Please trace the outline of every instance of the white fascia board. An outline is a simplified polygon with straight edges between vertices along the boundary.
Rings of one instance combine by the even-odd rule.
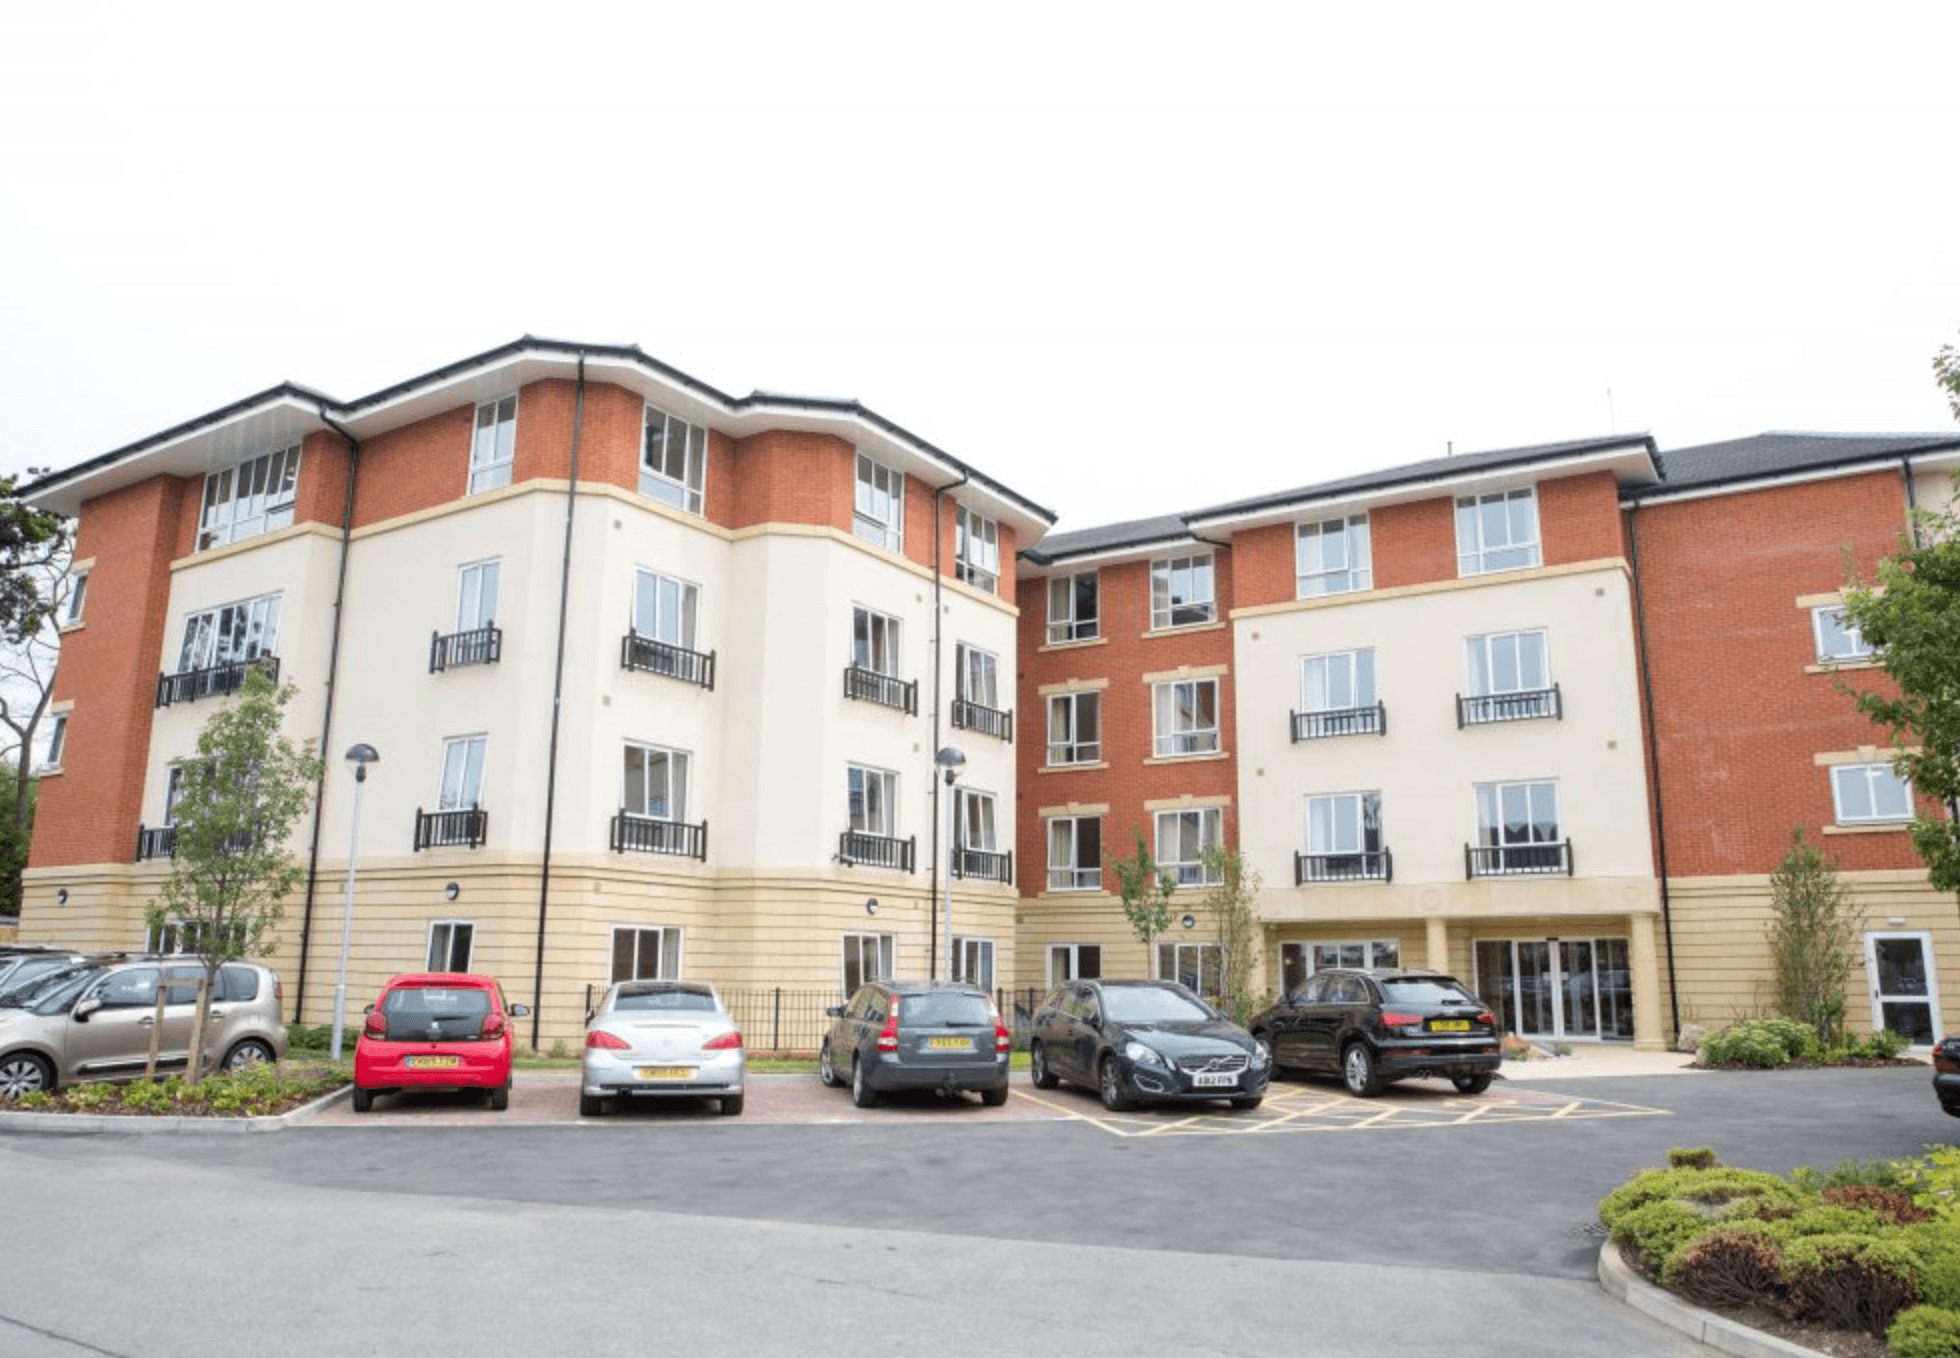
[[[1070,555],[1041,564],[1022,557],[1018,574],[1041,576],[1057,573],[1072,573],[1083,568],[1151,559],[1162,554],[1167,550],[1187,547],[1209,549],[1216,545],[1187,534],[1131,546],[1116,547],[1080,555]]]
[[[1767,475],[1710,486],[1691,488],[1671,493],[1657,493],[1639,498],[1622,498],[1620,508],[1624,510],[1730,495],[1783,486],[1790,486],[1898,470],[1900,462],[1910,462],[1916,466],[1923,466],[1935,460],[1926,458],[1906,459],[1895,455],[1855,464],[1846,464],[1804,472]]]

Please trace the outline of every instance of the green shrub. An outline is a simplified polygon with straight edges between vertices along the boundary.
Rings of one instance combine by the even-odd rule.
[[[1710,1034],[1703,1039],[1697,1056],[1703,1065],[1739,1065],[1762,1068],[1781,1066],[1794,1059],[1819,1060],[1821,1052],[1814,1028],[1782,1017],[1748,1020]]]
[[[1601,1200],[1600,1220],[1611,1229],[1618,1218],[1650,1202],[1673,1199],[1703,1204],[1705,1218],[1752,1215],[1757,1206],[1770,1202],[1803,1207],[1809,1200],[1783,1179],[1767,1173],[1720,1167],[1703,1169],[1685,1168],[1645,1170]],[[1738,1205],[1725,1212],[1712,1209],[1731,1203]]]
[[[1668,1163],[1670,1168],[1685,1168],[1705,1170],[1719,1167],[1720,1162],[1714,1150],[1709,1147],[1696,1147],[1694,1148],[1675,1148],[1668,1152]]]
[[[1784,1247],[1784,1265],[1791,1311],[1798,1317],[1849,1330],[1860,1330],[1882,1338],[1900,1311],[1919,1302],[1923,1264],[1916,1250],[1904,1241],[1859,1235],[1821,1235],[1791,1240]]]
[[[1677,1250],[1706,1233],[1716,1224],[1706,1212],[1685,1201],[1670,1198],[1645,1203],[1622,1215],[1612,1227],[1612,1240],[1635,1247],[1649,1267],[1662,1271]]]
[[[1809,1193],[1821,1194],[1825,1189],[1844,1186],[1905,1187],[1903,1169],[1899,1163],[1883,1161],[1867,1162],[1842,1160],[1828,1171],[1820,1171],[1812,1167],[1799,1167],[1790,1177],[1792,1184]]]
[[[1853,1207],[1812,1202],[1802,1206],[1792,1215],[1766,1223],[1779,1238],[1787,1241],[1826,1236],[1850,1236],[1869,1238],[1884,1232],[1885,1224],[1875,1212]]]
[[[1915,1204],[1907,1193],[1900,1189],[1862,1185],[1826,1187],[1820,1195],[1824,1204],[1871,1212],[1883,1222],[1893,1225],[1905,1225],[1932,1219],[1932,1212]]]
[[[63,1093],[69,1105],[79,1110],[88,1111],[102,1108],[116,1101],[117,1091],[113,1086],[102,1084],[82,1084],[69,1087]]]
[[[1916,1204],[1949,1221],[1960,1215],[1960,1146],[1934,1146],[1925,1158],[1905,1161],[1898,1185],[1908,1190]]]
[[[1935,1305],[1921,1305],[1902,1312],[1886,1333],[1886,1343],[1895,1358],[1960,1358],[1960,1312]]]
[[[1853,1054],[1866,1059],[1891,1060],[1899,1057],[1910,1044],[1910,1040],[1904,1035],[1891,1029],[1880,1029],[1852,1047]]]
[[[175,1111],[185,1095],[186,1087],[181,1077],[173,1076],[160,1082],[138,1080],[120,1089],[118,1102],[124,1112],[154,1115],[168,1114]],[[102,1086],[105,1091],[110,1087]]]
[[[1784,1294],[1782,1244],[1763,1225],[1754,1221],[1716,1227],[1684,1243],[1667,1261],[1661,1273],[1664,1284],[1703,1304],[1714,1306],[1743,1306],[1778,1303]]]
[[[1926,1266],[1921,1285],[1922,1293],[1927,1303],[1960,1313],[1960,1235],[1949,1231],[1942,1231],[1927,1249]]]

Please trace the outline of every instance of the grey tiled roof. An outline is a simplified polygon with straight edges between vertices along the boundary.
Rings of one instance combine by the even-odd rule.
[[[1037,565],[1047,565],[1062,557],[1088,555],[1105,551],[1137,547],[1189,538],[1191,531],[1183,515],[1170,514],[1070,532],[1049,534],[1019,554],[1025,559]]]
[[[1946,434],[1841,434],[1798,432],[1777,432],[1662,452],[1659,457],[1663,479],[1657,484],[1629,489],[1633,498],[1657,498],[1682,491],[1866,463],[1881,463],[1894,458],[1943,450],[1960,451],[1960,431]]]

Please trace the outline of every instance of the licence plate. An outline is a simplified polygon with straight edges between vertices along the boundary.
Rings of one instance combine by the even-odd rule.
[[[635,1072],[638,1079],[651,1081],[660,1080],[687,1080],[692,1078],[695,1073],[693,1068],[681,1066],[638,1067]]]
[[[1229,1072],[1196,1072],[1192,1077],[1194,1087],[1235,1087],[1238,1082],[1237,1074]]]
[[[460,1067],[462,1063],[461,1057],[457,1055],[410,1055],[404,1058],[404,1064],[410,1069],[447,1069]]]
[[[1444,1032],[1468,1032],[1472,1026],[1468,1020],[1454,1020],[1442,1019],[1440,1020],[1432,1020],[1430,1027],[1431,1031]]]
[[[962,1051],[973,1051],[973,1043],[970,1037],[942,1037],[928,1037],[926,1046],[929,1050]]]

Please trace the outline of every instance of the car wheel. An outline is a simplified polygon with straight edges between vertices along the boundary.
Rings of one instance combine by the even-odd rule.
[[[879,1100],[878,1092],[870,1086],[861,1060],[854,1056],[851,1071],[851,1090],[853,1102],[856,1107],[863,1109],[875,1107]]]
[[[579,1116],[584,1117],[599,1117],[605,1114],[605,1099],[601,1096],[586,1095],[582,1093],[579,1098]]]
[[[834,1058],[829,1040],[826,1038],[821,1046],[819,1062],[819,1073],[822,1083],[829,1087],[837,1087],[843,1083],[836,1070]]]
[[[372,1110],[373,1095],[371,1091],[355,1086],[352,1092],[351,1106],[353,1113],[364,1114]]]
[[[1059,1086],[1060,1080],[1050,1068],[1043,1045],[1039,1042],[1033,1042],[1030,1048],[1031,1079],[1034,1086],[1041,1089],[1053,1089]]]
[[[491,1111],[503,1112],[508,1109],[510,1097],[510,1087],[507,1082],[505,1085],[489,1090],[488,1105]]]
[[[1342,1057],[1342,1069],[1344,1084],[1350,1093],[1359,1097],[1371,1097],[1379,1094],[1383,1087],[1372,1051],[1364,1042],[1357,1041],[1350,1044]]]
[[[1001,1107],[1008,1101],[1009,1089],[1004,1085],[997,1088],[984,1089],[980,1091],[983,1104],[988,1107]]]
[[[719,1101],[719,1115],[726,1117],[739,1116],[743,1110],[745,1099],[745,1095],[722,1096]]]
[[[223,1069],[231,1073],[276,1060],[275,1053],[269,1045],[257,1039],[248,1039],[235,1045],[223,1060]]]
[[[1131,1102],[1123,1087],[1119,1065],[1113,1057],[1105,1056],[1099,1068],[1099,1086],[1103,1104],[1110,1112],[1121,1112],[1127,1110]]]
[[[1452,1082],[1457,1092],[1464,1095],[1476,1095],[1485,1092],[1492,1082],[1492,1075],[1486,1071],[1470,1074],[1452,1076]]]
[[[1255,1110],[1260,1107],[1263,1101],[1263,1096],[1258,1095],[1234,1097],[1230,1101],[1231,1107],[1238,1111],[1247,1112]]]
[[[13,1101],[25,1094],[44,1091],[52,1092],[54,1085],[52,1068],[44,1059],[29,1053],[17,1053],[0,1060],[0,1100]]]

